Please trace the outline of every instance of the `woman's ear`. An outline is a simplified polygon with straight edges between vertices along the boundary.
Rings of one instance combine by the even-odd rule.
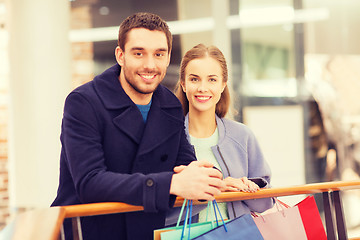
[[[185,82],[182,82],[181,80],[180,84],[183,91],[183,92],[187,93],[186,92]]]
[[[222,93],[224,91],[227,85],[227,82],[224,82],[223,84]]]

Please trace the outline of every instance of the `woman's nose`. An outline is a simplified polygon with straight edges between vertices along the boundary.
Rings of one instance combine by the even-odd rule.
[[[199,84],[198,91],[201,92],[206,92],[208,88],[207,89],[207,85],[205,81],[201,81]]]

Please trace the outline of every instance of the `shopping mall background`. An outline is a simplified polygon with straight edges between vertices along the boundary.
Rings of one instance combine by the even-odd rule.
[[[217,45],[225,54],[230,67],[230,85],[232,89],[233,109],[229,117],[245,123],[254,131],[273,172],[272,186],[277,187],[317,182],[359,179],[360,169],[360,103],[359,99],[360,83],[360,1],[356,0],[130,0],[115,1],[109,0],[75,0],[71,1],[25,0],[0,0],[0,229],[19,212],[33,207],[48,207],[56,193],[59,172],[60,132],[62,110],[65,97],[75,87],[90,80],[105,69],[115,63],[114,55],[118,26],[125,17],[135,12],[144,11],[156,13],[168,22],[174,37],[174,41],[171,61],[164,84],[172,89],[177,80],[179,63],[184,52],[199,42]],[[348,191],[343,199],[348,228],[352,230],[360,226],[359,205],[360,191]],[[296,202],[301,196],[285,200]]]

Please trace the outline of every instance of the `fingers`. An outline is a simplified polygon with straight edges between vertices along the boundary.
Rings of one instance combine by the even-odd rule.
[[[188,167],[197,167],[202,168],[202,171],[206,174],[211,177],[222,179],[223,176],[222,175],[221,171],[216,168],[214,168],[214,164],[203,160],[197,160],[199,161],[194,161],[189,164]],[[185,167],[184,165],[183,167]]]
[[[213,200],[216,198],[214,197],[220,195],[222,191],[219,188],[209,185],[205,187],[204,187],[203,191],[199,191],[194,198],[194,199],[199,200],[199,199],[204,200],[209,200],[207,201]]]
[[[206,168],[208,169],[204,169],[207,173],[208,171],[209,176],[212,177],[220,179],[224,178],[223,177],[222,173],[218,170],[214,168]]]
[[[178,166],[173,169],[174,172],[177,173],[181,172],[186,166],[182,165],[180,166]]]
[[[199,161],[194,161],[189,164],[191,164],[195,165],[199,167],[202,167],[211,168],[215,165],[211,163],[203,160],[197,160]]]
[[[221,179],[222,178],[222,174],[221,171],[216,168],[214,168],[213,164],[205,161],[192,161],[188,166],[190,166],[203,167],[207,169],[209,176],[219,178]],[[172,170],[176,173],[178,173],[185,169],[187,166],[183,165],[179,165],[181,166],[177,166]]]
[[[247,186],[247,191],[254,192],[258,191],[260,189],[258,185],[252,181],[245,177],[242,178],[243,183]]]
[[[260,189],[259,186],[250,180],[249,180],[245,177],[239,179],[237,178],[236,178],[229,177],[224,180],[227,186],[226,185],[226,190],[229,191],[236,191],[251,192],[255,192],[259,190]]]
[[[213,200],[215,196],[220,194],[222,189],[226,187],[225,183],[222,179],[222,174],[217,170],[212,168],[212,164],[210,164],[203,162],[194,161],[187,166],[179,166],[174,168],[174,172],[170,188],[170,193],[189,199],[200,200],[198,199],[209,200]]]

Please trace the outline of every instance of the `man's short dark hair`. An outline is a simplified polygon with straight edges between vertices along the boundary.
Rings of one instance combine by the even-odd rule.
[[[120,25],[118,39],[118,45],[124,52],[128,33],[131,29],[138,28],[144,28],[152,31],[155,30],[164,32],[166,36],[167,40],[168,48],[168,52],[170,52],[172,47],[172,35],[166,22],[159,17],[158,15],[150,13],[144,12],[140,12],[132,15],[126,18]]]

